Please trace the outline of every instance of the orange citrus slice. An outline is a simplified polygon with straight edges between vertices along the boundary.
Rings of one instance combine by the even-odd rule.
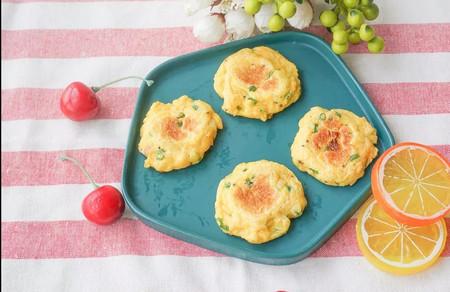
[[[399,223],[385,212],[374,199],[370,199],[362,207],[359,214],[356,227],[357,241],[362,254],[366,257],[368,261],[378,268],[384,271],[399,275],[403,275],[412,274],[423,270],[434,264],[444,249],[446,242],[447,231],[444,219],[441,219],[431,225],[423,226],[410,226]]]
[[[398,144],[390,148],[377,160],[372,171],[372,190],[375,197],[383,209],[391,216],[401,223],[413,226],[420,226],[430,224],[437,221],[450,212],[450,166],[448,161],[433,149],[429,147],[415,143],[407,142]]]

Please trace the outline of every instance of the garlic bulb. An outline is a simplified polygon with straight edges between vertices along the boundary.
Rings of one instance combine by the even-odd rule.
[[[313,9],[309,1],[305,0],[304,0],[302,4],[295,2],[293,3],[295,4],[297,9],[295,15],[290,18],[287,19],[288,23],[293,27],[300,30],[305,28],[309,26],[310,25],[313,18]]]
[[[201,18],[194,24],[193,31],[194,36],[202,42],[207,43],[217,42],[221,40],[225,33],[225,25],[222,17],[218,15],[208,15]]]
[[[268,3],[270,4],[265,4],[261,6],[260,10],[256,13],[254,17],[255,23],[259,30],[264,33],[267,33],[271,31],[268,27],[268,23],[270,18],[272,17],[275,12],[276,14],[276,5],[273,3]]]
[[[230,10],[225,16],[226,31],[227,31],[229,40],[234,40],[246,38],[252,35],[254,31],[255,23],[252,16],[248,15],[243,8],[236,10]]]
[[[213,0],[186,0],[184,4],[185,13],[189,16],[193,15],[194,14],[200,10],[209,6],[212,4]]]

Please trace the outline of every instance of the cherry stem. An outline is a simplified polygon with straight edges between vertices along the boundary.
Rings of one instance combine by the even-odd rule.
[[[63,155],[59,156],[60,160],[65,161],[67,160],[72,162],[73,163],[77,166],[78,166],[85,176],[95,188],[98,188],[99,186],[93,179],[86,169],[85,168],[79,161],[74,158]]]
[[[141,77],[137,76],[128,76],[126,77],[125,77],[112,81],[100,86],[95,86],[91,87],[92,89],[95,93],[106,87],[107,87],[115,83],[128,79],[138,79],[146,83],[146,84],[149,88],[154,82],[153,80],[147,80]]]

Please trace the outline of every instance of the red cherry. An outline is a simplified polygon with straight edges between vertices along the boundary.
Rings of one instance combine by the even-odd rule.
[[[100,102],[96,94],[93,89],[80,82],[73,82],[67,86],[61,96],[60,103],[60,107],[65,116],[72,120],[77,121],[81,121],[91,119],[96,116],[100,108]]]
[[[95,188],[95,190],[89,193],[82,202],[82,212],[89,221],[101,225],[111,224],[120,218],[124,212],[125,208],[125,204],[121,192],[111,185],[98,186],[87,171],[79,161],[73,158],[62,155],[59,159],[64,160],[68,160],[77,165]]]
[[[96,189],[90,193],[85,198],[82,203],[82,210],[85,217],[90,221],[97,224],[101,225],[105,225],[113,223],[121,217],[123,213],[125,208],[125,204],[120,191],[113,187],[108,185],[104,185]]]
[[[60,99],[60,108],[66,117],[75,121],[82,121],[90,119],[96,116],[100,108],[100,101],[96,94],[99,91],[108,86],[126,79],[138,79],[143,81],[147,86],[151,86],[153,84],[153,80],[147,80],[137,76],[128,76],[110,82],[98,87],[89,87],[80,82],[74,82],[68,85],[63,92]]]

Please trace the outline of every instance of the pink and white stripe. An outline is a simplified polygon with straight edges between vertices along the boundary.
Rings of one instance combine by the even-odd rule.
[[[430,82],[426,83],[395,83],[391,84],[375,83],[369,83],[363,84],[367,92],[380,112],[384,114],[410,115],[447,113],[450,112],[450,103],[448,102],[450,89],[450,82],[445,82],[437,83]],[[29,88],[19,88],[2,90],[1,110],[2,120],[41,119],[61,119],[65,118],[59,109],[59,96],[63,89]],[[117,119],[130,118],[134,109],[134,105],[138,89],[136,88],[107,88],[97,94],[101,98],[102,108],[96,119]],[[416,102],[410,103],[411,99]]]
[[[220,254],[180,241],[149,228],[139,221],[128,219],[123,219],[117,223],[106,227],[94,225],[85,221],[24,222],[2,222],[2,237],[5,241],[2,257],[9,259],[28,259],[103,257],[122,255],[136,255],[145,256],[168,255],[198,257],[199,256],[221,256]],[[333,257],[361,256],[355,237],[355,219],[350,219],[329,241],[314,253],[310,257]],[[444,258],[450,256],[450,251],[448,247],[443,253]],[[450,219],[446,219],[447,223],[450,223]],[[450,226],[446,227],[450,233]],[[47,234],[43,238],[42,234]]]
[[[450,286],[450,249],[448,245],[439,264],[423,273],[405,278],[398,278],[380,272],[367,263],[360,253],[355,240],[355,218],[350,219],[327,243],[307,259],[294,265],[277,267],[255,264],[227,257],[175,239],[146,227],[127,210],[126,216],[114,225],[100,228],[85,221],[79,209],[82,198],[92,187],[73,165],[58,161],[58,156],[64,152],[81,160],[99,183],[113,184],[119,187],[126,134],[136,98],[138,82],[126,82],[98,93],[103,106],[99,116],[84,127],[64,119],[58,108],[59,94],[66,84],[74,80],[81,80],[91,85],[96,85],[120,75],[135,74],[144,75],[150,69],[171,57],[208,47],[194,39],[191,32],[193,19],[184,15],[181,1],[83,0],[2,0],[2,78],[1,101],[2,139],[1,169],[2,211],[2,290],[9,291],[292,291],[306,290],[315,291],[334,290],[345,291],[447,291]],[[391,128],[398,141],[412,140],[432,145],[450,160],[450,17],[450,1],[442,0],[376,0],[382,12],[374,27],[386,40],[386,52],[380,55],[367,55],[363,45],[354,47],[344,59],[354,72]],[[316,16],[309,31],[329,39],[328,33],[320,27]],[[118,133],[109,138],[98,137],[97,133],[107,131]],[[313,0],[316,11],[320,11],[324,1]]]
[[[210,46],[201,43],[194,38],[191,27],[178,27],[174,28],[128,29],[114,29],[54,30],[18,30],[2,31],[2,59],[29,58],[70,58],[108,56],[174,56]],[[450,24],[399,24],[397,25],[374,25],[376,32],[385,37],[385,42],[390,45],[386,48],[385,53],[409,53],[432,52],[446,52],[450,46]],[[330,35],[326,29],[320,26],[314,26],[306,30],[330,41]],[[368,52],[364,44],[350,47],[350,53],[359,53]],[[159,41],[149,46],[145,40],[158,39]],[[76,46],[67,46],[68,43],[76,44]],[[408,41],[412,39],[418,41],[413,43]]]

